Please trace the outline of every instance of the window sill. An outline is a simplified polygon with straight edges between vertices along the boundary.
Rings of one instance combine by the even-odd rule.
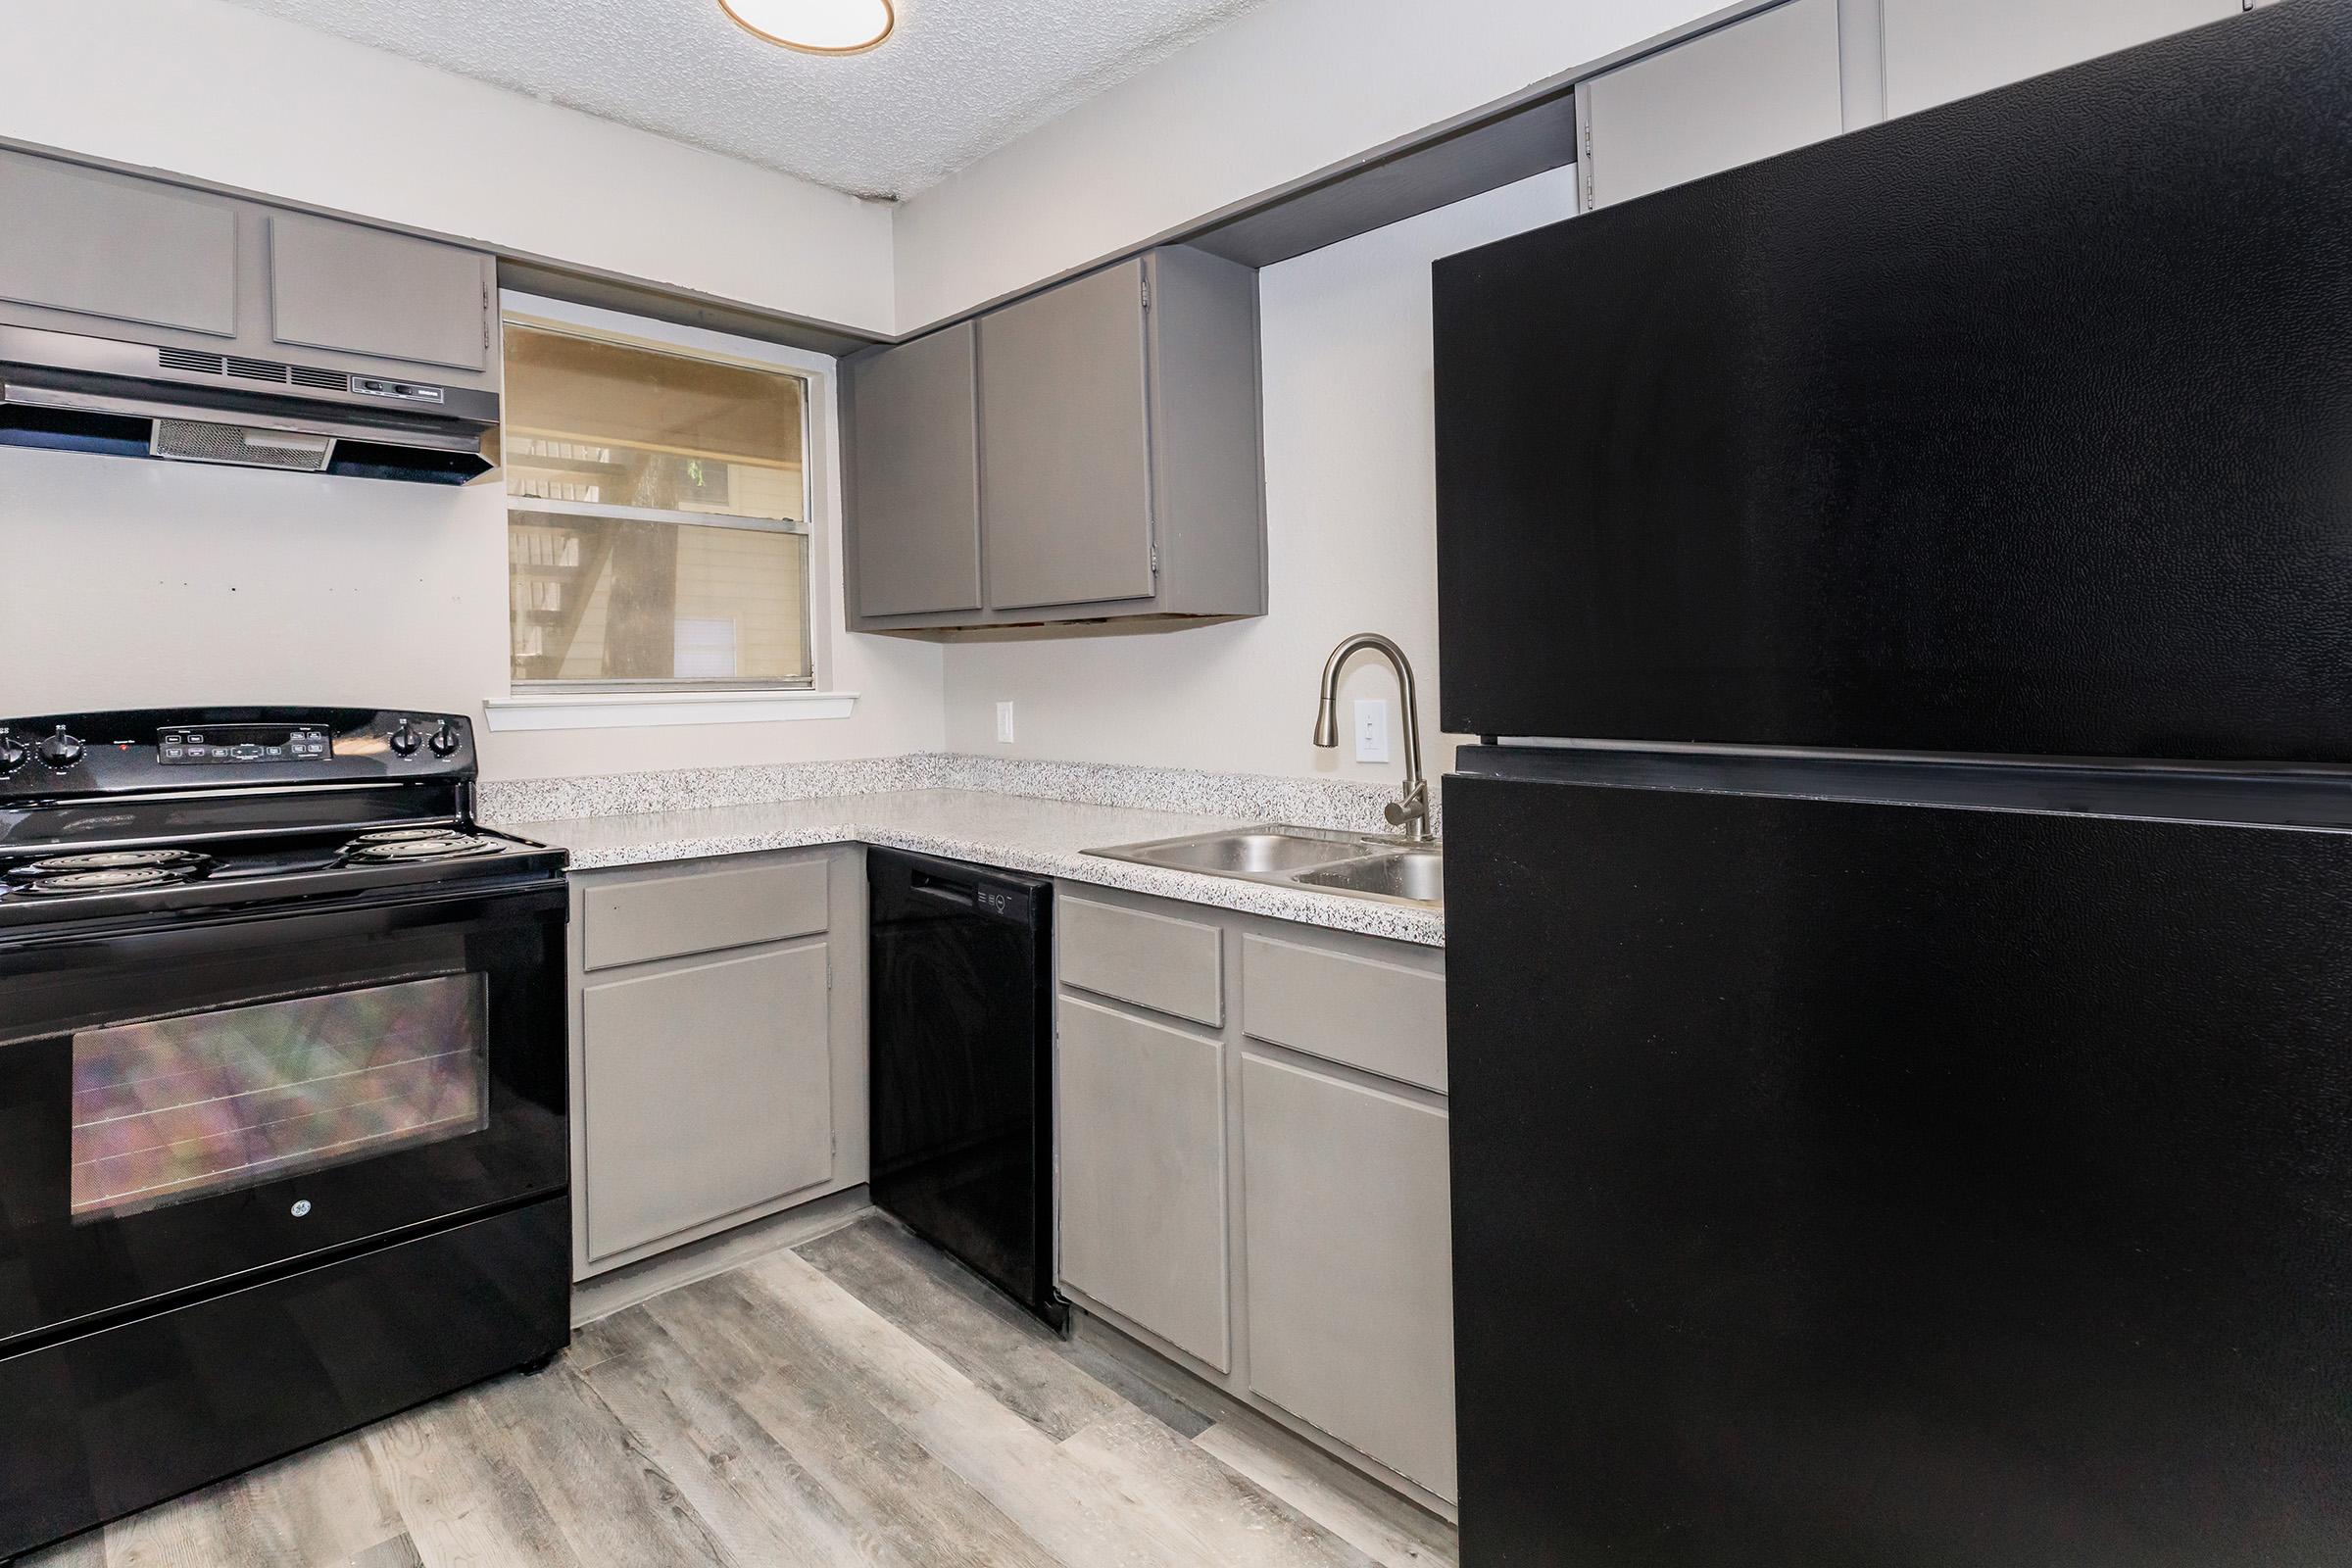
[[[538,731],[842,719],[852,716],[858,693],[784,690],[769,692],[709,692],[643,694],[537,694],[485,701],[487,727],[493,731]]]

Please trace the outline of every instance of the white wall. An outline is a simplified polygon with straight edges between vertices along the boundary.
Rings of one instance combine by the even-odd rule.
[[[1566,168],[1266,270],[1260,273],[1271,610],[1263,618],[1161,633],[950,644],[946,660],[947,742],[955,751],[1271,773],[1398,777],[1403,754],[1394,732],[1391,763],[1355,764],[1348,736],[1337,754],[1311,747],[1315,687],[1326,656],[1348,633],[1384,631],[1403,645],[1420,677],[1427,769],[1435,775],[1449,766],[1458,737],[1439,737],[1433,392],[1430,264],[1441,257],[1571,216],[1576,208],[1575,171]],[[1382,660],[1361,655],[1342,687],[1344,731],[1357,697],[1386,698],[1397,732],[1395,680]],[[1016,703],[1016,745],[994,743],[994,703]]]
[[[1427,0],[1273,0],[900,207],[897,218],[898,316],[907,331],[1294,180],[1355,154],[1462,114],[1723,9],[1722,0],[1483,0],[1477,4],[1430,5]]]
[[[483,701],[509,692],[505,493],[496,482],[455,489],[0,448],[0,714],[184,704],[345,704],[483,715]],[[861,695],[849,720],[515,733],[478,730],[485,776],[504,778],[895,755],[941,745],[942,650],[920,642],[845,635],[835,519],[839,514],[838,453],[820,383],[811,453],[819,508],[812,548],[818,617],[814,628],[820,685]],[[715,348],[756,348],[684,328],[662,328],[671,339]],[[575,318],[613,324],[600,313],[565,307]],[[821,379],[831,361],[796,356]]]
[[[852,326],[888,331],[894,322],[891,209],[443,72],[216,0],[0,0],[0,136],[238,187]]]

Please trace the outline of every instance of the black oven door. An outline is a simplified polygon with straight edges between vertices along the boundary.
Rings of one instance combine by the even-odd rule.
[[[182,914],[142,925],[0,943],[0,1352],[225,1282],[318,1261],[456,1218],[562,1193],[566,1180],[564,894],[561,882],[533,883],[195,919]]]

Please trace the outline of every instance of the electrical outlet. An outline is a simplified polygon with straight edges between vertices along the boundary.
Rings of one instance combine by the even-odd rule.
[[[999,701],[995,707],[995,717],[996,741],[1001,744],[1012,744],[1015,739],[1015,715],[1014,703],[1010,701]]]
[[[1354,703],[1355,759],[1358,762],[1383,763],[1390,761],[1390,734],[1387,702],[1381,699],[1360,699]]]

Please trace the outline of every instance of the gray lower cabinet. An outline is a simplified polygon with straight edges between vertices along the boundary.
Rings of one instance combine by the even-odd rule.
[[[589,987],[584,1002],[586,1247],[591,1257],[609,1256],[824,1181],[831,1171],[830,1046],[827,1036],[826,944],[821,938],[798,946],[700,960]]]
[[[241,384],[289,379],[290,370],[371,375],[475,389],[498,387],[495,258],[467,248],[52,158],[0,148],[0,323],[194,352],[211,357],[211,368],[176,363],[177,371],[236,376]]]
[[[1256,272],[1197,249],[1168,246],[932,334],[854,359],[846,370],[850,610],[858,630],[924,630],[1133,617],[1225,617],[1264,613],[1265,584]]]
[[[1076,1304],[1355,1465],[1443,1511],[1455,1499],[1451,1252],[1442,951],[1102,889],[1063,883],[1056,911],[1059,1278]]]
[[[1221,1372],[1229,1368],[1224,1048],[1222,1041],[1123,1012],[1082,998],[1064,997],[1058,1008],[1059,1149],[1062,1273],[1066,1281]]]
[[[1307,1064],[1250,1054],[1243,1059],[1241,1111],[1250,1388],[1273,1402],[1448,1499],[1456,1494],[1447,1116],[1442,1103]]]
[[[864,942],[862,852],[846,847],[574,874],[572,1107],[575,1277],[586,1278],[865,1180]]]

